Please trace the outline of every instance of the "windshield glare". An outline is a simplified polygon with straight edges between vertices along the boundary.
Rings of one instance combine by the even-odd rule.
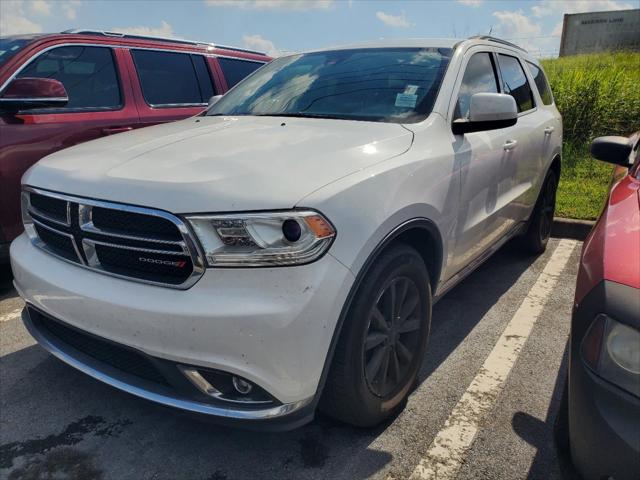
[[[430,113],[450,59],[451,49],[443,48],[372,48],[328,51],[294,55],[277,59],[258,70],[237,85],[208,110],[207,115],[230,115],[295,116],[404,123],[413,123],[423,120]]]

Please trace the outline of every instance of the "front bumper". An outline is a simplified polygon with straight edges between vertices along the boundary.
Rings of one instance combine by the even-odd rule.
[[[605,281],[595,287],[574,311],[572,320],[571,349],[569,368],[569,428],[572,459],[577,469],[586,480],[597,480],[610,477],[616,480],[637,479],[640,472],[640,399],[599,377],[583,362],[580,351],[582,340],[592,322],[599,313],[605,313],[616,319],[629,319],[638,323],[635,327],[640,327],[640,293],[637,289],[611,282]]]
[[[199,366],[240,376],[258,385],[276,400],[277,405],[248,409],[213,401],[208,402],[159,389],[92,359],[49,334],[26,314],[26,326],[42,346],[67,363],[104,382],[133,394],[167,406],[228,420],[264,422],[290,417],[295,426],[312,418],[318,387],[337,321],[354,277],[349,271],[329,254],[311,265],[288,268],[238,269],[208,270],[199,282],[188,290],[180,291],[122,280],[86,270],[62,261],[36,248],[22,235],[12,243],[11,258],[16,287],[29,306],[37,312],[93,336],[132,349],[157,361],[175,365]]]

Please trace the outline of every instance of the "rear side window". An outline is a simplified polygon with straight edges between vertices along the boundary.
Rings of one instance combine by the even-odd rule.
[[[511,95],[515,100],[518,108],[518,112],[523,112],[534,108],[533,92],[529,84],[523,69],[518,59],[514,57],[502,54],[498,54],[500,69],[503,85],[504,92]]]
[[[263,63],[250,61],[232,59],[220,57],[218,60],[221,67],[224,73],[228,88],[231,88],[254,71],[263,65]]]
[[[551,92],[551,90],[545,75],[541,68],[534,64],[529,62],[527,62],[531,73],[539,93],[542,100],[545,105],[549,105],[553,103],[553,98]]]
[[[117,109],[122,105],[120,88],[112,50],[107,47],[77,46],[66,46],[52,49],[39,56],[20,72],[18,78],[32,77],[56,79],[62,83],[67,91],[69,101],[64,107],[45,110],[88,110]]]
[[[492,58],[490,54],[484,52],[474,54],[467,64],[460,88],[454,116],[455,119],[464,118],[468,117],[471,96],[476,93],[498,93],[499,90]]]
[[[132,50],[131,53],[133,57],[145,100],[150,106],[185,106],[206,104],[213,93],[213,88],[205,60],[202,56],[180,53],[156,51]]]

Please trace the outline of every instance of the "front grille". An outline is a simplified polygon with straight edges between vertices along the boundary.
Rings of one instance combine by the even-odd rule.
[[[146,356],[132,349],[100,338],[65,325],[46,316],[31,308],[29,308],[29,315],[32,322],[41,329],[65,344],[90,357],[125,373],[165,386],[170,386],[166,379]]]
[[[181,240],[182,238],[174,223],[164,218],[123,211],[115,211],[107,208],[95,207],[92,213],[93,224],[99,229],[116,233],[124,233],[142,236],[150,236],[156,238],[167,240]]]
[[[77,259],[77,254],[74,248],[72,236],[62,234],[52,229],[48,228],[43,225],[35,224],[35,230],[39,238],[55,253],[69,260],[74,261]]]
[[[48,252],[93,270],[133,280],[176,288],[188,288],[198,280],[203,272],[203,261],[188,230],[180,219],[166,212],[52,193],[27,187],[23,193],[23,206],[26,230],[35,244]]]

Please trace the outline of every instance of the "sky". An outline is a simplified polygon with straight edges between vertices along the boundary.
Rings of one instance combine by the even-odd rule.
[[[408,1],[354,0],[0,0],[0,35],[41,32],[58,32],[73,28],[92,29],[180,38],[257,49],[273,55],[384,38],[466,37],[478,34],[490,34],[518,43],[540,58],[557,56],[562,28],[563,13],[569,13],[639,8],[640,0],[412,0]]]

